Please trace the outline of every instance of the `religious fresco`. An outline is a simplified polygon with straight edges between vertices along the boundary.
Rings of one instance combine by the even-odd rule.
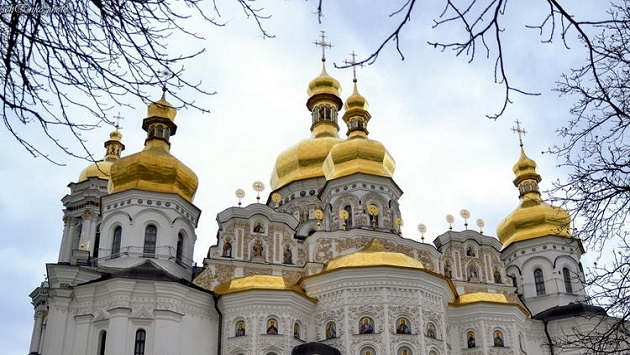
[[[360,319],[359,326],[359,333],[362,334],[370,334],[374,333],[374,321],[372,318],[368,317],[364,317]]]

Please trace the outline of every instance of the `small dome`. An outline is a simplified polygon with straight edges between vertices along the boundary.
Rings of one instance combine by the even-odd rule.
[[[165,98],[165,94],[166,90],[164,89],[162,97],[159,100],[148,105],[147,112],[147,118],[156,117],[161,117],[170,119],[172,122],[176,118],[177,111],[172,104],[168,102]]]
[[[118,130],[110,132],[110,138],[104,145],[106,149],[106,155],[104,160],[93,162],[84,169],[83,169],[78,178],[78,182],[82,182],[94,177],[105,180],[109,180],[112,163],[120,157],[120,152],[125,146],[121,143],[122,135]]]
[[[369,109],[369,105],[367,101],[363,96],[359,94],[356,81],[355,79],[354,84],[353,93],[346,101],[343,108],[347,111],[356,109],[366,111]]]
[[[78,178],[78,182],[86,181],[90,178],[94,177],[105,180],[109,179],[112,162],[110,161],[97,161],[99,162],[94,162],[89,165],[84,169],[83,169]]]
[[[213,291],[219,295],[223,295],[253,290],[291,291],[308,298],[301,287],[288,281],[281,276],[267,275],[252,275],[248,276],[236,278],[220,284],[215,287]]]
[[[330,180],[358,173],[387,177],[392,177],[395,169],[395,162],[393,158],[386,149],[382,143],[361,136],[357,136],[346,140],[335,145],[330,151],[324,163],[323,169],[326,179]]]
[[[570,224],[571,220],[569,213],[564,209],[547,204],[541,199],[538,184],[542,179],[536,170],[537,165],[535,161],[527,157],[522,147],[519,159],[513,168],[516,177],[513,183],[519,190],[520,205],[497,226],[497,236],[505,248],[511,244],[517,242],[551,235],[556,236],[571,238]]]
[[[420,270],[424,268],[423,264],[417,260],[401,253],[386,251],[381,242],[374,238],[370,242],[364,249],[353,253],[337,257],[332,259],[327,262],[323,270],[325,272],[341,269],[349,268],[370,267],[387,266]]]
[[[319,76],[315,78],[309,83],[307,93],[311,97],[320,94],[327,94],[339,97],[341,94],[341,87],[339,82],[328,74],[325,67],[325,62],[322,65],[322,70]]]

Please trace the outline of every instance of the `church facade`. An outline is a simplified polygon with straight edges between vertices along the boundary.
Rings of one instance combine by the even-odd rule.
[[[176,132],[176,111],[164,96],[150,105],[142,126],[147,133],[144,150],[124,157],[120,133],[115,130],[105,144],[106,158],[85,168],[64,199],[64,227],[58,262],[47,264],[47,280],[30,294],[35,313],[30,355],[105,355],[134,354],[283,355],[312,342],[346,355],[553,354],[551,343],[569,335],[581,313],[601,313],[601,309],[587,304],[580,258],[584,251],[581,241],[571,236],[569,213],[544,203],[538,190],[540,178],[534,161],[522,149],[514,170],[520,205],[497,227],[497,238],[471,230],[443,232],[431,245],[404,238],[399,231],[402,223],[398,200],[403,192],[394,179],[395,161],[382,143],[369,138],[368,125],[371,118],[366,99],[360,95],[355,78],[353,94],[343,102],[339,82],[327,74],[324,61],[321,73],[308,86],[311,135],[280,154],[272,171],[271,192],[266,202],[228,208],[218,213],[217,244],[210,247],[201,267],[195,267],[192,260],[200,211],[193,202],[198,183],[195,173],[170,153],[171,138]],[[341,127],[347,128],[347,137],[340,138]]]

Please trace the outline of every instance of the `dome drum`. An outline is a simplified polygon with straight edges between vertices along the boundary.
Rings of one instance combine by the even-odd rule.
[[[309,98],[306,103],[307,108],[312,112],[316,105],[324,103],[328,103],[335,106],[337,110],[341,109],[343,103],[340,97],[334,94],[328,93],[320,93]]]

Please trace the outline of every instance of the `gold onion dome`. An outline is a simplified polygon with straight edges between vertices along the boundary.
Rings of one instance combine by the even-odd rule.
[[[307,102],[307,107],[312,114],[311,137],[302,141],[278,155],[271,177],[271,190],[276,190],[292,182],[311,178],[324,177],[324,172],[322,167],[325,159],[333,146],[341,141],[338,134],[337,113],[342,108],[342,101],[340,97],[341,89],[339,82],[335,79],[329,76],[323,63],[323,68],[321,74],[309,83],[308,90],[309,98]]]
[[[177,194],[189,202],[192,202],[198,186],[198,179],[195,173],[170,153],[169,137],[175,134],[177,127],[174,122],[176,110],[165,98],[163,93],[161,100],[148,105],[147,116],[143,121],[143,129],[148,132],[144,150],[120,159],[111,166],[110,192],[114,193],[132,189]]]
[[[541,198],[538,186],[541,178],[536,171],[537,164],[526,155],[522,147],[520,157],[513,169],[516,177],[513,183],[519,190],[520,205],[500,223],[497,229],[497,235],[504,248],[515,242],[533,239],[550,235],[571,238],[570,224],[571,220],[569,213],[564,209],[547,204]]]
[[[355,80],[353,94],[346,100],[343,119],[348,126],[348,139],[334,146],[325,161],[323,169],[327,180],[330,180],[358,173],[386,177],[392,177],[395,169],[395,161],[382,143],[368,138],[367,124],[372,116],[367,112],[368,101],[358,93],[357,85]]]
[[[340,97],[341,95],[341,87],[339,82],[328,74],[326,70],[325,63],[325,58],[322,62],[322,70],[319,76],[313,79],[308,85],[307,93],[311,99],[312,98],[317,95],[324,94]]]
[[[328,261],[324,267],[323,272],[327,272],[340,269],[352,268],[373,267],[385,266],[420,270],[425,268],[420,261],[401,253],[387,251],[379,240],[374,237],[363,250],[334,258]]]
[[[86,181],[90,178],[94,177],[105,180],[109,179],[112,163],[120,158],[120,152],[124,150],[124,146],[121,142],[122,134],[117,130],[110,133],[110,139],[103,144],[106,149],[106,154],[103,160],[94,162],[87,166],[79,175],[78,182]]]
[[[257,290],[290,291],[294,292],[302,296],[306,297],[304,290],[299,286],[285,279],[281,276],[267,275],[249,275],[251,276],[240,277],[227,281],[216,286],[213,291],[219,295],[223,295],[246,291]]]

